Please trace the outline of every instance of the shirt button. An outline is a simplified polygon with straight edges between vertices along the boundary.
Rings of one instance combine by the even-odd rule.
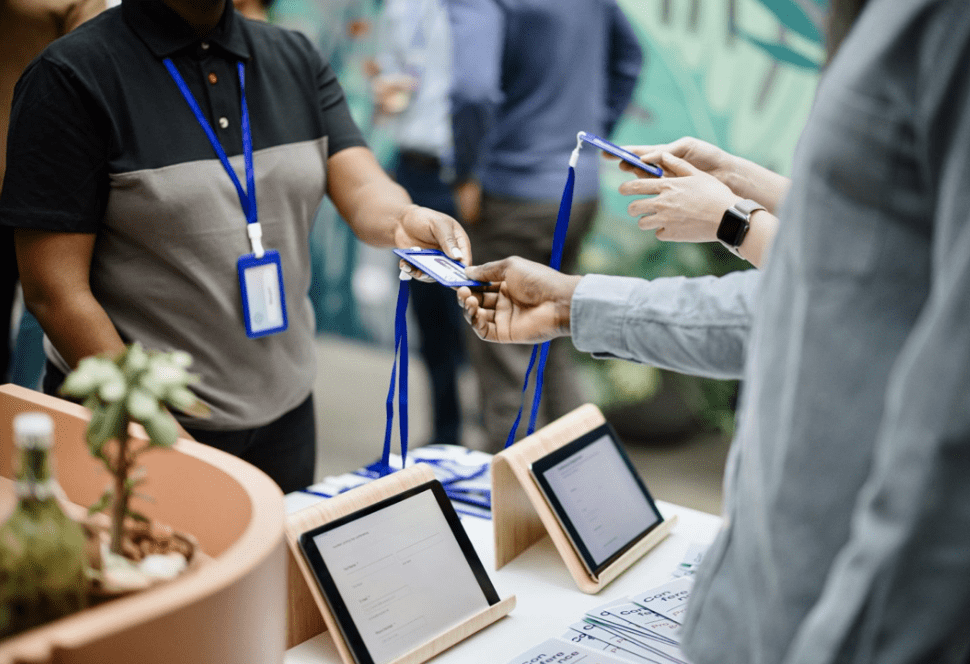
[[[210,44],[207,42],[203,41],[200,45],[203,50],[207,50],[210,48]]]
[[[215,85],[217,83],[218,79],[216,74],[211,72],[208,76],[208,80],[211,84]]]
[[[220,128],[225,129],[228,127],[229,123],[228,119],[225,117],[221,117],[218,119],[218,123],[220,127]]]

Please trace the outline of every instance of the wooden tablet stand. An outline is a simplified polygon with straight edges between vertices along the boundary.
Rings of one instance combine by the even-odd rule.
[[[288,649],[328,629],[344,664],[354,664],[354,658],[320,590],[315,577],[299,548],[299,538],[302,533],[434,479],[433,471],[426,465],[420,464],[397,472],[347,492],[312,505],[288,516],[285,530],[290,553],[288,624]],[[516,599],[513,595],[488,608],[394,660],[391,664],[420,664],[508,614],[515,607]]]
[[[492,509],[495,543],[495,568],[501,568],[548,533],[579,589],[588,594],[596,594],[668,535],[676,522],[676,515],[666,519],[645,537],[610,565],[595,580],[590,576],[566,534],[528,470],[531,463],[607,422],[595,404],[585,404],[496,455],[493,459],[491,468],[492,488]]]

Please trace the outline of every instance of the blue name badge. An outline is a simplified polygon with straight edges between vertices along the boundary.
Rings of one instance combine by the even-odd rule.
[[[663,177],[663,170],[655,164],[642,161],[639,156],[620,147],[598,136],[584,132],[579,132],[578,138],[606,152],[615,156],[655,177]]]
[[[288,328],[281,261],[279,254],[276,250],[267,250],[261,258],[256,258],[254,254],[247,254],[240,257],[237,264],[242,297],[243,310],[247,336],[251,338],[258,338],[284,331]]]

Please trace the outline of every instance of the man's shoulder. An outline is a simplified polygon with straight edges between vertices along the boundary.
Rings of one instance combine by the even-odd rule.
[[[263,48],[268,47],[275,51],[290,55],[294,57],[311,58],[319,57],[319,52],[309,39],[300,31],[274,24],[257,20],[245,19],[245,27],[256,47]]]
[[[124,38],[124,30],[120,7],[113,7],[86,21],[70,32],[50,43],[38,57],[38,61],[64,69],[70,70],[90,67],[96,70],[104,65],[112,56],[113,48],[107,48],[106,44],[114,44],[116,49]]]

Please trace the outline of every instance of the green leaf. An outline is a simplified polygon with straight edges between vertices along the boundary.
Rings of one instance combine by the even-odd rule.
[[[126,382],[123,375],[111,378],[102,384],[98,390],[98,394],[102,400],[110,403],[122,401],[124,399],[126,391]]]
[[[188,380],[188,374],[183,368],[176,366],[168,361],[164,356],[152,357],[147,371],[145,375],[142,379],[142,383],[147,386],[152,385],[162,386],[165,388],[170,388],[178,386],[184,386]]]
[[[160,407],[158,399],[152,394],[142,388],[135,387],[129,393],[126,404],[128,411],[132,418],[138,421],[143,421],[156,415],[159,411]]]
[[[146,481],[146,473],[144,468],[138,468],[127,477],[124,484],[126,490],[129,494],[133,492],[134,488]]]
[[[121,400],[108,405],[105,410],[107,424],[110,428],[111,432],[110,438],[114,438],[120,442],[127,440],[128,434],[128,425],[130,421],[125,406],[125,401]]]
[[[197,398],[195,394],[185,387],[179,387],[169,391],[166,401],[168,405],[182,412],[199,417],[208,416],[210,411],[208,407]]]
[[[188,353],[184,351],[174,351],[169,354],[171,363],[178,367],[187,368],[192,364],[192,356]]]
[[[81,361],[76,369],[68,374],[60,388],[59,392],[63,395],[77,398],[86,397],[97,390],[100,384],[98,372],[92,369],[91,361],[96,361],[95,358],[86,358]]]
[[[149,523],[150,519],[146,516],[140,513],[130,509],[126,511],[127,516],[131,518],[136,521],[144,523]]]
[[[102,448],[106,442],[114,438],[119,438],[119,429],[123,420],[127,423],[124,417],[124,402],[118,402],[110,403],[103,408],[92,411],[92,419],[87,428],[87,439],[89,446],[94,454],[100,457]],[[126,430],[124,435],[128,435]]]
[[[171,415],[164,411],[160,411],[157,415],[144,421],[143,425],[152,443],[159,446],[170,447],[176,442],[178,431],[177,425]]]
[[[131,375],[143,371],[147,368],[149,360],[149,355],[143,348],[139,342],[134,342],[129,347],[122,360],[122,367],[126,374]]]
[[[105,510],[110,506],[114,495],[113,489],[108,488],[102,495],[99,500],[88,508],[88,516]]]

